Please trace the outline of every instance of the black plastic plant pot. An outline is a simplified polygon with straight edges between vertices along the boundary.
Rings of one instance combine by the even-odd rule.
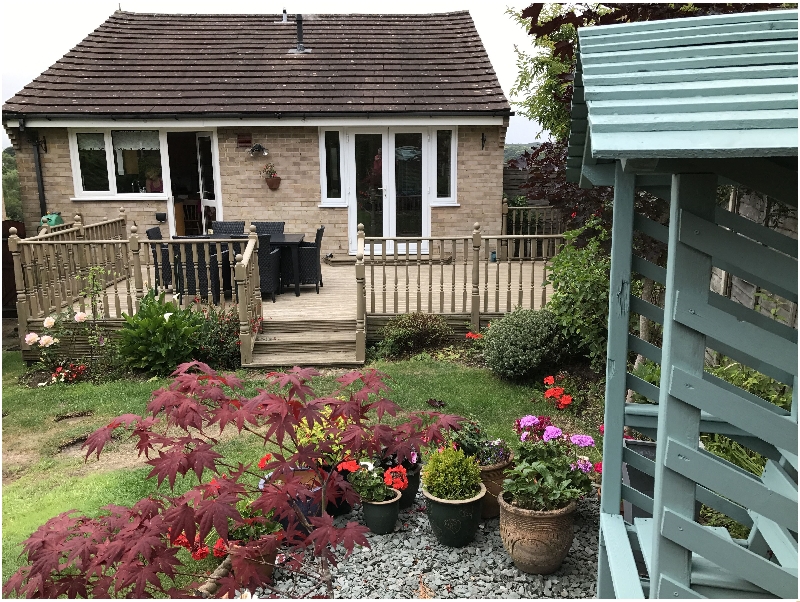
[[[340,516],[350,513],[353,510],[350,504],[342,498],[338,504],[337,504],[332,501],[326,502],[326,513],[333,517]]]
[[[481,514],[482,500],[486,492],[485,486],[481,482],[479,493],[469,499],[461,500],[446,500],[431,495],[423,486],[422,491],[427,501],[427,513],[434,535],[441,544],[451,547],[462,547],[473,541],[481,520]]]
[[[421,463],[414,472],[407,471],[408,486],[401,493],[401,498],[399,504],[399,509],[406,509],[412,506],[419,490],[421,478]]]
[[[391,499],[380,502],[362,502],[362,506],[364,521],[371,532],[380,535],[388,534],[393,532],[399,515],[399,504],[401,492],[395,489],[391,490],[395,493]]]

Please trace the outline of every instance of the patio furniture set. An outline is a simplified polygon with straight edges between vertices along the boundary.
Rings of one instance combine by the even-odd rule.
[[[183,295],[207,297],[207,291],[211,292],[213,303],[219,303],[221,294],[232,290],[232,268],[231,255],[241,254],[241,244],[230,241],[238,239],[247,239],[244,221],[213,221],[208,235],[174,236],[168,241],[164,240],[159,226],[146,230],[147,240],[163,242],[150,242],[156,276],[156,286],[165,289],[173,287],[173,292]],[[324,225],[317,229],[314,242],[304,242],[304,234],[284,233],[285,222],[252,222],[259,240],[258,255],[261,293],[263,298],[270,297],[275,302],[275,295],[283,292],[284,286],[294,285],[295,296],[300,296],[300,285],[314,285],[317,293],[322,285],[320,248],[324,231]],[[221,244],[210,243],[206,254],[202,242],[218,240]]]

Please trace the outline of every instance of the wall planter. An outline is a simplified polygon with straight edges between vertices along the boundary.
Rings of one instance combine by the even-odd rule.
[[[407,470],[408,486],[401,493],[401,498],[399,504],[399,509],[406,509],[412,506],[420,487],[422,465],[420,462],[414,470]]]
[[[374,534],[382,535],[393,532],[399,515],[399,503],[401,496],[401,492],[396,489],[392,488],[393,496],[391,499],[380,502],[362,502],[362,509],[365,523]]]
[[[523,572],[544,575],[555,572],[568,554],[574,536],[573,525],[577,504],[573,500],[566,508],[550,511],[539,511],[522,509],[513,506],[507,501],[509,494],[502,492],[497,498],[500,506],[500,533],[504,547],[511,557],[516,567]]]
[[[500,508],[496,497],[501,493],[505,476],[505,471],[513,465],[513,454],[507,461],[492,465],[484,466],[480,466],[481,475],[481,479],[486,488],[487,492],[482,501],[481,518],[486,519],[497,517],[500,513]]]
[[[446,500],[431,495],[423,486],[422,491],[427,500],[427,513],[433,533],[439,542],[450,547],[462,547],[473,541],[481,519],[481,510],[482,500],[486,493],[486,488],[481,482],[479,493],[471,498],[463,500]]]
[[[270,190],[276,190],[280,187],[281,178],[276,176],[276,177],[269,178],[265,178],[267,185]]]

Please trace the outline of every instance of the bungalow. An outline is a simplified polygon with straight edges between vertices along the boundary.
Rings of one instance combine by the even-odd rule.
[[[511,111],[469,12],[413,15],[201,15],[145,14],[116,11],[83,41],[3,105],[3,124],[16,150],[25,223],[31,232],[43,214],[59,210],[66,218],[80,212],[85,224],[106,219],[122,207],[141,232],[162,222],[165,236],[205,233],[213,219],[283,221],[287,232],[312,232],[320,224],[326,225],[324,251],[344,255],[356,253],[357,223],[364,223],[367,236],[460,236],[476,220],[487,234],[500,234],[504,136]],[[261,169],[272,162],[281,183],[267,183]]]

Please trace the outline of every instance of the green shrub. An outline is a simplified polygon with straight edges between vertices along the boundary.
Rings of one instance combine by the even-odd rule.
[[[383,339],[379,346],[379,354],[388,357],[402,356],[408,354],[415,354],[425,350],[439,347],[446,343],[454,333],[442,315],[414,312],[416,313],[403,314],[392,318],[382,330]]]
[[[204,320],[198,334],[196,359],[205,363],[218,370],[225,369],[236,369],[241,367],[240,338],[238,308],[235,304],[226,310],[212,305],[202,310]]]
[[[567,335],[574,338],[591,360],[594,368],[600,369],[604,366],[606,354],[609,293],[610,258],[603,250],[601,244],[609,235],[594,221],[590,221],[580,229],[564,233],[567,242],[552,260],[547,282],[553,286],[553,293],[546,307],[555,315]],[[588,240],[586,246],[578,248],[574,241],[588,230],[595,230],[596,234]]]
[[[661,369],[661,365],[649,359],[645,359],[630,373],[657,387],[660,387]],[[633,401],[636,403],[658,403],[658,400],[650,400],[639,393],[633,392]]]
[[[484,356],[487,366],[498,375],[511,379],[527,377],[536,371],[540,366],[557,363],[564,355],[565,339],[563,332],[553,313],[547,310],[532,310],[519,308],[492,323],[484,337]]]
[[[432,495],[441,499],[456,500],[468,499],[479,493],[481,480],[480,469],[475,458],[466,456],[463,451],[446,448],[440,452],[432,454],[425,465],[422,475],[422,482],[426,490]]]
[[[181,363],[189,361],[196,355],[197,338],[194,334],[202,327],[203,315],[188,309],[181,309],[173,302],[165,302],[163,293],[157,298],[151,289],[142,300],[139,310],[134,316],[123,314],[125,323],[120,333],[119,351],[129,366],[162,375],[169,374]]]

